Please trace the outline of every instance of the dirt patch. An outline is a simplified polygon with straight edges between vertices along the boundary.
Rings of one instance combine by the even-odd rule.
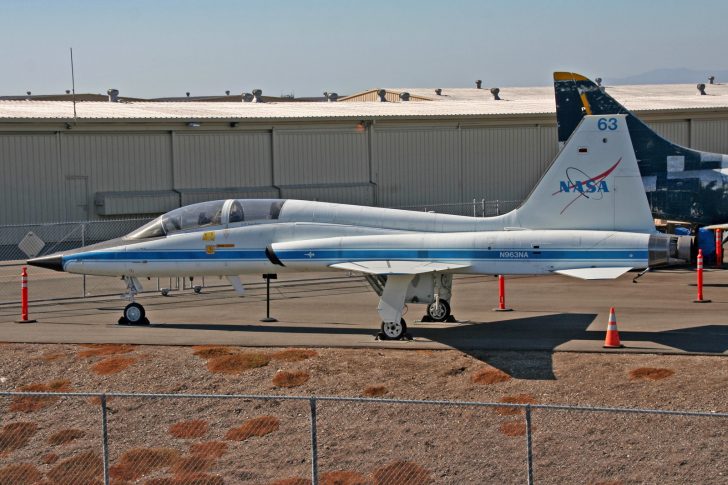
[[[594,482],[589,485],[623,485],[625,484],[621,481],[601,481],[599,482]]]
[[[280,480],[270,483],[270,485],[311,485],[311,480],[303,478],[295,477],[291,477],[293,478],[288,478]]]
[[[204,436],[208,430],[208,423],[204,420],[189,420],[187,421],[183,421],[173,424],[169,429],[169,434],[177,438],[198,438]]]
[[[38,427],[35,423],[29,422],[18,422],[5,425],[0,433],[0,453],[15,451],[24,447],[34,435],[36,432]]]
[[[31,484],[40,481],[42,475],[35,466],[25,463],[21,464],[13,464],[0,469],[0,485]]]
[[[519,394],[513,395],[504,396],[499,399],[499,402],[513,404],[536,404],[536,400],[535,397],[529,394]],[[522,414],[522,408],[516,407],[502,406],[504,407],[494,407],[495,411],[500,415],[504,416],[517,415]]]
[[[365,388],[362,394],[365,397],[380,397],[388,393],[388,389],[384,386],[380,385],[378,386],[369,386]]]
[[[46,352],[39,357],[39,359],[45,362],[52,362],[64,359],[66,356],[66,354],[62,352]]]
[[[123,454],[118,463],[110,467],[110,477],[114,479],[131,481],[136,480],[154,470],[162,468],[168,468],[173,465],[179,460],[180,456],[178,451],[170,448],[138,448],[129,450]]]
[[[674,375],[674,371],[670,369],[664,368],[659,368],[641,367],[631,370],[629,373],[629,378],[632,380],[650,380],[654,381],[664,379],[673,375]]]
[[[288,388],[300,386],[307,382],[310,378],[309,373],[304,371],[277,371],[271,382],[277,387],[284,387]]]
[[[491,368],[482,368],[474,371],[471,375],[471,382],[475,384],[488,385],[505,382],[511,379],[509,375],[499,369]]]
[[[93,484],[97,483],[102,479],[103,473],[103,463],[101,457],[92,452],[87,452],[69,458],[58,463],[47,473],[47,477],[52,482],[63,484]]]
[[[403,461],[399,461],[388,465],[377,470],[373,473],[374,483],[377,485],[419,485],[432,483],[429,471],[423,467],[415,463]]]
[[[219,373],[236,374],[251,369],[265,366],[270,362],[270,358],[266,355],[254,352],[242,352],[234,354],[215,357],[208,360],[208,371],[215,373]]]
[[[208,458],[219,458],[223,456],[227,450],[227,443],[218,441],[211,441],[209,442],[197,443],[190,445],[190,454]]]
[[[215,461],[214,459],[195,455],[191,456],[183,457],[176,461],[172,468],[173,472],[177,475],[184,475],[192,473],[198,473],[207,471],[211,468]]]
[[[287,362],[296,362],[301,361],[318,356],[318,352],[314,350],[310,349],[301,349],[291,348],[289,349],[284,349],[273,353],[271,356],[272,360]]]
[[[359,473],[351,471],[341,470],[343,471],[334,471],[322,473],[319,478],[319,483],[322,485],[369,485],[370,481],[363,475]]]
[[[443,373],[444,376],[448,377],[452,377],[460,375],[464,373],[467,369],[467,367],[463,366],[459,366],[461,367],[455,367],[448,370]]]
[[[144,485],[224,485],[224,481],[222,477],[214,475],[210,475],[199,473],[191,473],[193,474],[178,475],[173,478],[158,478],[146,481]]]
[[[87,350],[78,351],[77,356],[80,358],[86,358],[108,356],[129,353],[135,350],[135,345],[119,344],[82,344],[81,347],[85,347]]]
[[[57,462],[59,458],[58,454],[52,453],[47,453],[41,457],[41,462],[44,464],[53,464]]]
[[[504,436],[514,437],[525,436],[526,432],[526,427],[525,422],[521,421],[511,421],[500,424],[500,431]]]
[[[197,356],[207,360],[212,358],[235,354],[237,350],[231,347],[219,346],[193,346],[193,354]]]
[[[19,396],[14,396],[9,407],[11,411],[28,413],[40,410],[49,407],[59,399],[56,397],[51,397],[29,396],[25,397]],[[66,380],[56,380],[48,383],[36,383],[21,387],[17,390],[25,392],[66,392],[71,390],[70,381]]]
[[[273,416],[263,416],[251,419],[245,422],[239,427],[230,429],[227,433],[225,437],[226,440],[244,441],[253,436],[261,437],[277,431],[280,427],[280,423],[279,419]]]
[[[137,362],[137,359],[124,357],[110,357],[98,362],[91,367],[91,370],[98,375],[108,375],[115,374],[124,370]]]
[[[55,446],[67,444],[77,439],[79,439],[85,436],[85,432],[81,430],[77,429],[64,429],[55,433],[48,438],[48,443]]]

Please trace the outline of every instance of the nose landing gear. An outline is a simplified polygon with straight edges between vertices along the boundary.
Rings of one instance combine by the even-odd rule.
[[[146,317],[144,307],[140,304],[134,301],[134,297],[142,288],[140,283],[136,278],[128,277],[123,278],[127,285],[127,291],[122,297],[130,300],[131,302],[125,307],[121,316],[118,321],[118,325],[149,325],[150,323]]]

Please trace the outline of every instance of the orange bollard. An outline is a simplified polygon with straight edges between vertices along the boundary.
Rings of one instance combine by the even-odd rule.
[[[607,330],[604,343],[603,348],[620,348],[625,347],[621,343],[618,331],[617,326],[616,316],[614,306],[610,310]]]
[[[702,249],[699,248],[697,258],[697,298],[692,302],[697,303],[708,303],[712,301],[703,298],[703,258]]]
[[[495,308],[494,311],[512,311],[512,309],[506,307],[505,300],[505,281],[503,275],[498,275],[499,289],[499,304],[498,308]]]
[[[21,276],[21,319],[16,321],[16,323],[33,323],[37,321],[33,319],[29,319],[28,302],[28,276],[26,267],[22,267]]]

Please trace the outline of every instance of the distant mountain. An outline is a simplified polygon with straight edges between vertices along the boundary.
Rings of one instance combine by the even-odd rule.
[[[728,83],[728,70],[721,70],[711,69],[699,70],[683,68],[664,68],[650,71],[645,73],[617,79],[604,79],[610,84],[616,85],[633,84],[662,84],[703,83],[708,84],[708,76],[715,76],[715,83]]]

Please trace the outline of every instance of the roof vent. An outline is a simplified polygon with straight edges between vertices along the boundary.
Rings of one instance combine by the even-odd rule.
[[[230,94],[230,90],[226,90],[225,92],[226,96],[229,96]]]
[[[477,80],[475,81],[476,87],[476,89],[481,89],[482,85],[482,80]]]
[[[387,102],[386,95],[387,94],[386,90],[382,89],[380,89],[377,91],[377,95],[378,95],[380,99],[378,100],[381,102]]]
[[[252,102],[261,103],[265,102],[262,98],[262,90],[260,89],[255,89],[251,92],[254,98]]]
[[[440,88],[439,88],[435,89],[436,96],[437,95],[439,96],[442,95],[442,89]]]
[[[334,92],[330,93],[328,92],[324,92],[323,95],[327,100],[329,102],[336,102],[338,99],[338,94]]]
[[[499,96],[500,89],[496,87],[492,88],[491,87],[490,91],[494,98],[494,100],[501,100],[501,98]]]
[[[709,83],[710,84],[714,84],[715,78],[716,77],[712,75],[708,77]]]
[[[186,92],[186,97],[190,97],[190,92]]]
[[[26,95],[31,96],[32,92],[31,91],[27,91],[26,94]]]
[[[119,100],[118,101],[119,91],[116,89],[107,89],[108,99],[108,101],[111,102],[117,103]]]
[[[700,83],[696,86],[700,94],[700,95],[704,95],[708,94],[705,92],[705,85],[704,83]]]
[[[71,90],[67,89],[66,88],[65,93],[68,94],[66,95],[71,94]]]
[[[255,99],[254,98],[253,94],[249,93],[243,93],[242,97],[242,101],[245,102],[251,102]]]
[[[401,92],[399,95],[400,100],[404,102],[409,101],[410,99],[410,93],[408,92]]]
[[[597,77],[596,79],[595,77],[595,81],[597,85],[598,86],[602,86],[602,79],[601,77]]]

